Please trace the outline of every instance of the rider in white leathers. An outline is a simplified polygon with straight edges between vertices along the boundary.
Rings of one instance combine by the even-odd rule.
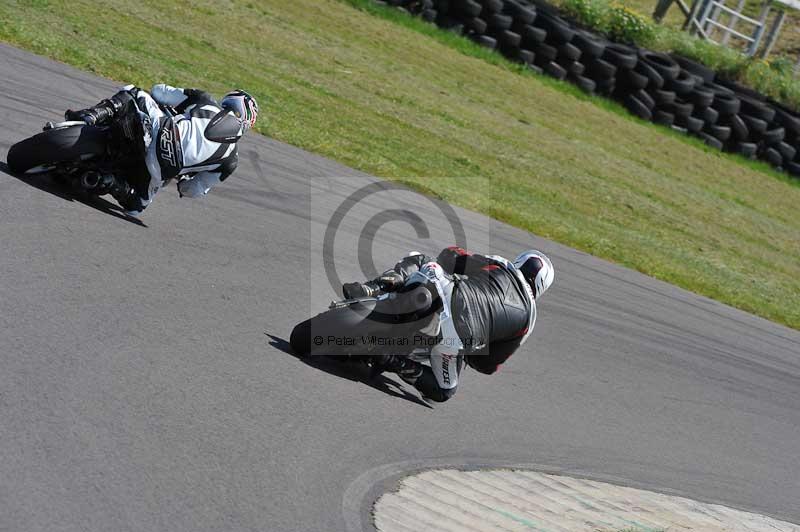
[[[137,130],[129,133],[134,143],[139,137],[143,165],[123,176],[113,176],[88,173],[82,180],[82,186],[100,193],[112,193],[129,215],[138,215],[149,205],[165,181],[176,177],[180,196],[197,197],[205,195],[214,186],[225,179],[235,170],[238,160],[237,142],[255,123],[259,109],[255,99],[244,91],[237,90],[227,94],[219,104],[209,93],[194,89],[183,89],[157,83],[149,93],[131,85],[123,87],[117,94],[93,107],[78,111],[68,111],[64,114],[68,120],[81,120],[91,125],[98,125],[128,117]]]

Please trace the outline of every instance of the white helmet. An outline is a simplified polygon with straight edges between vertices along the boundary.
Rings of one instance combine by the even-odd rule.
[[[513,261],[514,266],[521,272],[530,285],[533,291],[536,300],[550,287],[554,280],[554,269],[552,263],[548,257],[539,251],[535,250],[530,250],[522,253]]]
[[[249,94],[243,90],[237,89],[225,95],[219,105],[224,109],[232,111],[239,120],[242,127],[242,133],[253,127],[256,121],[259,110],[256,100]]]

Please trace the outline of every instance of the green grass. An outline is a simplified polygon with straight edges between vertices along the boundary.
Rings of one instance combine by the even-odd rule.
[[[424,187],[453,202],[785,324],[800,329],[800,215],[800,186],[763,165],[721,154],[687,138],[632,118],[607,101],[579,96],[571,86],[520,73],[518,68],[466,41],[384,8],[354,9],[365,2],[326,0],[280,0],[165,2],[152,0],[92,1],[6,1],[0,4],[0,39],[117,80],[147,86],[158,81],[205,88],[219,94],[236,85],[254,92],[266,110],[258,130],[274,137],[333,158],[361,170]]]
[[[788,56],[794,63],[800,50],[800,11],[785,7],[787,15],[770,57]],[[683,25],[685,18],[676,4],[672,4],[661,24],[677,30]],[[622,4],[650,17],[656,5],[656,0],[619,0]],[[763,4],[762,0],[747,0],[745,3],[744,14],[758,20]],[[745,43],[733,37],[728,44],[739,49],[743,49]],[[747,33],[752,32],[752,26],[742,22],[737,28]],[[774,8],[767,20],[769,28],[774,21],[778,11]],[[728,18],[724,17],[719,20],[727,24]],[[735,8],[737,2],[729,4]],[[714,37],[719,37],[719,32]]]

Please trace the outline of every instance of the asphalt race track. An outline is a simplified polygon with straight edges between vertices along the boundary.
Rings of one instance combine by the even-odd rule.
[[[173,187],[163,190],[136,225],[104,203],[74,200],[50,183],[0,174],[0,530],[17,531],[307,531],[370,530],[369,511],[372,500],[400,474],[434,465],[520,465],[691,497],[800,523],[800,333],[457,208],[471,249],[509,255],[534,246],[550,254],[557,268],[556,284],[540,305],[538,324],[530,342],[494,378],[467,371],[457,394],[449,403],[427,405],[390,377],[370,384],[363,373],[328,364],[307,364],[286,351],[292,325],[321,310],[334,295],[326,280],[321,243],[332,212],[372,178],[292,147],[253,135],[243,141],[239,171],[204,200],[179,199]],[[69,107],[85,106],[111,94],[119,85],[0,44],[0,154]],[[429,238],[417,238],[407,222],[390,221],[377,228],[372,256],[380,269],[411,249],[434,252],[455,238],[432,221]],[[357,241],[367,221],[353,208],[337,230],[333,262],[342,280],[359,279]],[[443,216],[428,199],[408,192],[384,191],[361,203],[380,212],[413,211],[425,222]]]

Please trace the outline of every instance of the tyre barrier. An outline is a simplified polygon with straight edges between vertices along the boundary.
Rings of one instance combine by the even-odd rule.
[[[393,6],[431,22],[442,28],[465,36],[482,46],[496,50],[511,60],[525,65],[532,71],[573,83],[584,92],[614,98],[637,117],[701,138],[708,146],[766,161],[775,168],[800,178],[800,114],[744,86],[717,76],[713,70],[685,57],[662,53],[611,41],[605,37],[582,28],[560,15],[558,9],[542,0],[374,0],[380,4]]]

